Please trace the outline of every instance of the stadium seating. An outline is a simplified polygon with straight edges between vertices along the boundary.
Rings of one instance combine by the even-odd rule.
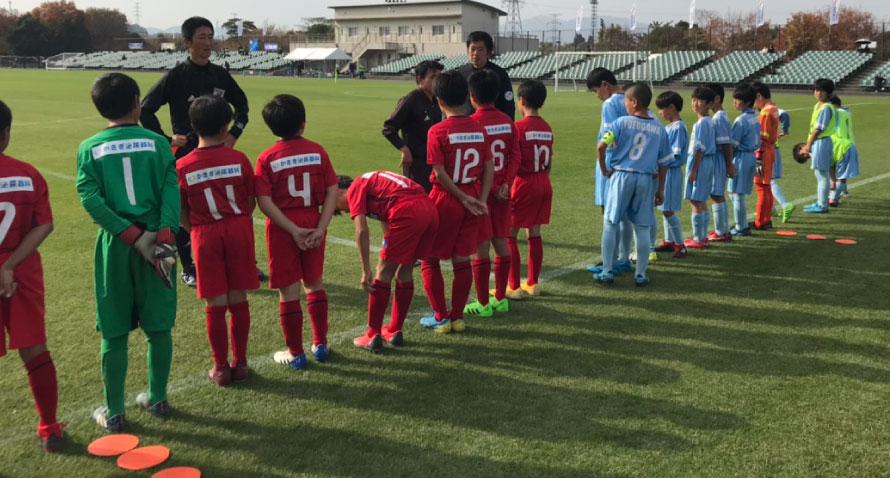
[[[581,54],[572,54],[562,55],[551,54],[537,58],[529,62],[520,65],[508,70],[510,77],[514,79],[538,79],[548,77],[557,71],[572,65],[585,59],[585,56]]]
[[[585,60],[559,73],[559,80],[585,80],[590,71],[598,67],[603,67],[615,72],[629,67],[634,64],[636,54],[632,53],[623,53],[619,54],[597,55],[585,55]]]
[[[170,69],[180,62],[185,60],[189,54],[185,52],[172,52],[118,51],[116,52],[98,52],[80,55],[64,60],[62,66],[69,68],[125,69],[163,70]],[[252,70],[269,71],[287,66],[289,62],[281,54],[269,52],[250,52],[249,54],[223,53],[214,52],[209,61],[221,65],[229,64],[229,68],[233,70]]]
[[[774,64],[782,60],[785,52],[765,53],[757,51],[735,51],[697,70],[685,75],[682,81],[689,83],[708,83],[712,82],[730,84],[735,84],[743,81]]]
[[[382,65],[371,68],[371,73],[380,74],[394,74],[407,73],[418,64],[424,61],[436,61],[441,60],[446,56],[441,54],[435,54],[426,53],[422,54],[418,54],[407,57]]]
[[[441,64],[442,63],[446,71],[453,70],[459,68],[468,63],[469,63],[467,54],[460,54],[455,56],[445,58],[441,60]]]
[[[513,51],[509,52],[505,52],[491,61],[504,69],[508,70],[521,64],[535,59],[541,56],[542,53],[530,51]]]
[[[777,85],[796,86],[807,86],[812,84],[815,79],[822,78],[830,79],[837,83],[847,78],[868,62],[872,57],[872,53],[861,53],[853,51],[809,51],[783,66],[775,74],[767,75],[764,79],[765,83]]]
[[[875,77],[879,74],[883,74],[884,77],[890,81],[890,60],[888,60],[879,66],[879,67],[860,82],[860,86],[869,88],[873,87]]]
[[[648,57],[646,61],[631,68],[621,73],[617,77],[619,81],[631,81],[635,79],[648,79],[653,82],[664,82],[704,62],[715,55],[715,51],[671,51],[660,54],[654,54]]]

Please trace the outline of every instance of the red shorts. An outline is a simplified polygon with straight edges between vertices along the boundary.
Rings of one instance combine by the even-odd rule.
[[[9,349],[19,349],[39,345],[46,344],[45,319],[45,305],[44,300],[45,294],[42,265],[39,253],[35,252],[19,264],[14,271],[14,276],[18,286],[12,297],[0,299],[0,353],[0,357],[6,356],[6,333],[9,337]],[[8,257],[10,253],[5,253],[0,256],[0,263],[4,262]]]
[[[551,206],[553,192],[548,173],[541,172],[522,177],[517,176],[514,182],[511,194],[511,228],[529,228],[533,226],[550,224]]]
[[[233,217],[207,224],[193,226],[191,230],[191,240],[197,276],[197,287],[198,297],[204,299],[224,295],[231,290],[253,290],[259,287],[256,269],[254,233],[252,219],[247,216]]]
[[[389,213],[388,229],[384,238],[384,245],[379,256],[386,261],[402,265],[413,265],[416,260],[429,258],[433,245],[437,239],[437,233],[439,222],[436,207],[428,197],[420,196],[416,198],[402,199],[392,207]]]
[[[313,282],[322,277],[324,267],[325,241],[317,248],[304,251],[298,248],[291,235],[276,225],[271,221],[267,219],[266,224],[267,249],[269,261],[270,288],[278,289],[286,287],[300,281]],[[306,208],[285,210],[285,215],[300,228],[315,228],[318,224],[320,214],[318,210]]]
[[[496,198],[497,191],[493,190],[487,202],[488,210],[488,215],[480,219],[478,242],[481,243],[487,241],[493,238],[504,238],[509,237],[511,226],[511,202],[508,200],[500,200]]]
[[[471,214],[453,195],[435,186],[429,196],[433,202],[437,211],[440,225],[430,252],[433,257],[443,260],[451,259],[453,255],[469,257],[477,251],[478,230],[481,219]]]

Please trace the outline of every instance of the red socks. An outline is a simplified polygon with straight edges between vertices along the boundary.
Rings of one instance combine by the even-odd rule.
[[[468,299],[473,279],[473,273],[471,269],[471,265],[469,261],[454,263],[453,268],[454,277],[452,287],[452,310],[448,317],[453,320],[457,320],[461,319],[463,315],[463,311]]]
[[[392,305],[391,319],[388,328],[389,332],[394,333],[402,330],[403,325],[408,313],[414,293],[414,286],[413,282],[403,283],[396,281],[396,289]]]
[[[391,291],[391,285],[383,282],[379,280],[375,280],[373,285],[375,289],[369,294],[368,309],[368,324],[371,337],[381,334],[381,329],[384,315],[389,302]]]
[[[491,270],[491,261],[488,259],[475,259],[473,262],[473,276],[477,298],[478,302],[483,306],[489,304],[489,286]]]
[[[500,301],[504,299],[512,262],[510,255],[505,257],[496,257],[494,262],[495,276],[495,298]]]
[[[509,289],[516,290],[520,288],[520,275],[521,259],[518,248],[516,237],[508,237],[507,241],[510,261],[509,272]]]
[[[541,271],[543,259],[543,254],[542,239],[539,235],[538,237],[529,237],[528,240],[529,255],[528,268],[528,277],[527,281],[528,285],[533,285],[537,284]]]
[[[285,342],[291,355],[296,357],[304,353],[302,342],[302,329],[303,319],[301,307],[299,299],[294,301],[280,302],[280,320]]]
[[[205,306],[206,322],[206,330],[215,364],[218,366],[228,365],[228,342],[226,318],[227,306]]]
[[[249,303],[247,300],[236,304],[230,304],[229,309],[231,313],[230,333],[231,337],[233,359],[236,364],[243,364],[247,362],[247,347],[251,321]]]
[[[51,434],[60,435],[63,425],[57,422],[58,386],[55,366],[51,358],[49,351],[45,351],[25,364],[25,368],[28,374],[29,383],[35,403],[36,409],[40,419],[38,427],[38,433],[42,438],[46,438]]]
[[[313,333],[313,345],[327,344],[328,316],[328,304],[326,290],[319,291],[308,293],[306,297],[307,305],[307,309],[312,323]]]
[[[426,295],[435,314],[436,319],[440,320],[448,317],[448,313],[444,293],[444,281],[441,270],[439,261],[435,260],[425,261],[422,262],[422,274]]]

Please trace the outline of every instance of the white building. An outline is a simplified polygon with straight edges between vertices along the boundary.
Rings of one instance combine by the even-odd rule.
[[[433,53],[452,56],[466,53],[466,36],[473,31],[487,31],[498,44],[499,20],[506,12],[481,2],[470,0],[411,0],[405,3],[386,3],[333,6],[335,38],[336,46],[369,67],[380,65],[405,56],[423,53]],[[537,39],[528,40],[523,39],[512,44],[524,46],[513,50],[538,49]]]

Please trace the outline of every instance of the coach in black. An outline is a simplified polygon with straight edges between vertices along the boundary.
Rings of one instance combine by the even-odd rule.
[[[499,93],[495,103],[496,108],[511,118],[515,119],[515,104],[511,80],[508,74],[504,69],[490,61],[493,54],[494,46],[492,37],[485,31],[474,31],[468,35],[466,42],[468,53],[469,64],[465,65],[457,70],[467,79],[473,72],[483,69],[488,69],[496,73],[500,81]],[[468,101],[467,106],[470,115],[474,110]]]
[[[397,149],[401,151],[401,167],[405,175],[421,185],[428,193],[432,187],[430,180],[431,168],[426,161],[427,133],[431,127],[442,120],[442,114],[437,101],[433,94],[433,83],[445,66],[435,61],[424,61],[417,65],[414,70],[418,87],[401,99],[390,117],[384,123],[382,134]]]
[[[183,42],[189,51],[189,57],[168,72],[151,88],[142,101],[141,123],[144,127],[168,138],[177,160],[197,147],[198,139],[191,126],[188,113],[192,101],[203,95],[212,95],[224,98],[234,107],[234,123],[224,141],[227,147],[233,147],[248,123],[248,101],[245,94],[225,68],[209,62],[213,49],[214,30],[211,21],[201,17],[191,17],[184,22],[181,29]],[[176,238],[182,264],[182,281],[189,286],[196,286],[195,270],[191,255],[189,233],[180,228]],[[167,137],[155,113],[165,104],[169,105],[172,128],[172,137]]]

